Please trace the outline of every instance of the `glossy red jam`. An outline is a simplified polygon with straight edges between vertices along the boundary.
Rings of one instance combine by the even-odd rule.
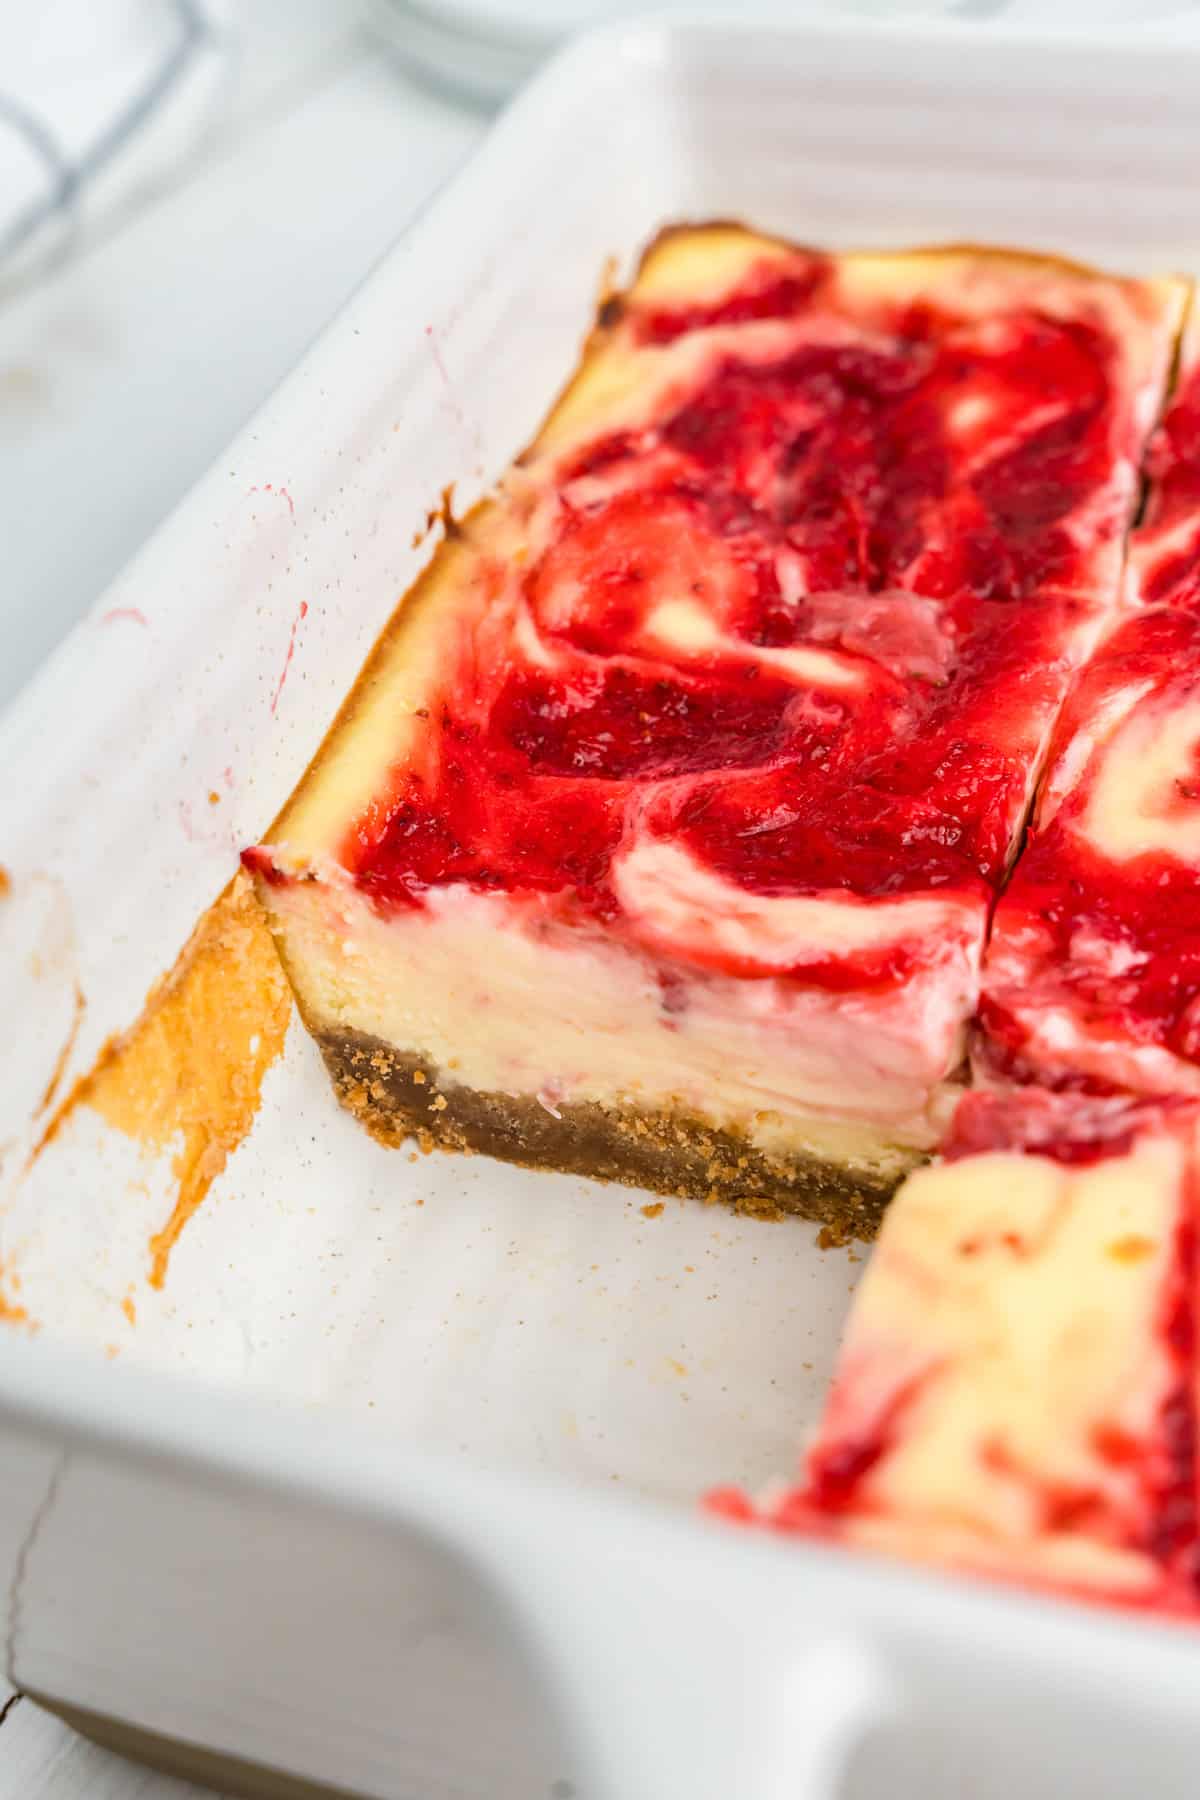
[[[1149,603],[1200,604],[1200,555],[1197,544],[1200,515],[1200,365],[1185,375],[1150,449],[1147,464],[1149,491],[1142,537],[1146,552],[1163,545],[1142,585],[1142,598]],[[1193,528],[1182,543],[1171,543],[1169,534],[1190,522]]]
[[[760,895],[804,895],[833,889],[864,897],[953,888],[984,893],[1002,877],[1041,738],[1061,698],[1081,617],[1113,591],[1129,494],[1130,409],[1115,377],[1113,347],[1094,317],[1060,318],[1022,306],[980,322],[931,305],[855,311],[839,297],[836,267],[802,255],[757,271],[718,304],[670,310],[626,307],[617,331],[658,351],[716,327],[708,357],[690,365],[655,427],[597,439],[556,469],[535,460],[556,494],[549,539],[521,573],[482,560],[476,581],[489,592],[486,622],[446,646],[446,675],[420,750],[351,833],[343,852],[360,885],[381,903],[417,905],[440,884],[553,895],[562,912],[617,917],[611,862],[632,831],[681,843],[707,868]],[[682,605],[704,641],[690,645],[660,623]],[[788,652],[829,658],[837,679],[788,667]]]
[[[1168,1099],[1150,1102],[1125,1098],[1064,1095],[1033,1087],[1020,1092],[969,1091],[960,1101],[940,1153],[947,1163],[994,1151],[1026,1153],[1049,1157],[1065,1164],[1089,1163],[1127,1154],[1136,1136],[1187,1103]]]
[[[1032,834],[997,913],[980,1011],[980,1053],[991,1069],[1021,1079],[1033,1077],[1052,1085],[1104,1091],[1110,1084],[1096,1070],[1073,1063],[1069,1044],[1053,1060],[1040,1049],[1039,1018],[1050,1007],[1074,1021],[1083,1035],[1116,1044],[1159,1048],[1200,1063],[1200,869],[1173,853],[1151,852],[1115,861],[1094,846],[1086,830],[1087,810],[1094,790],[1090,767],[1084,766],[1077,784],[1045,826]],[[1057,742],[1065,749],[1121,690],[1150,688],[1149,703],[1169,717],[1171,708],[1200,699],[1200,618],[1184,608],[1161,607],[1130,617],[1082,674],[1064,717]],[[1199,765],[1193,783],[1184,772],[1162,803],[1179,819],[1200,807]],[[1124,1066],[1118,1084],[1130,1078]]]
[[[779,270],[772,263],[752,273],[737,291],[712,302],[673,307],[643,307],[635,309],[633,320],[637,342],[655,345],[665,345],[688,333],[700,329],[767,319],[789,319],[809,309],[822,291],[828,291],[835,275],[830,259],[818,253],[797,253]]]
[[[1198,1537],[1197,1388],[1195,1315],[1197,1302],[1196,1213],[1197,1185],[1194,1175],[1189,1181],[1189,1213],[1179,1225],[1173,1274],[1164,1301],[1163,1335],[1176,1361],[1179,1376],[1162,1410],[1157,1454],[1149,1459],[1144,1473],[1151,1492],[1150,1526],[1145,1547],[1157,1558],[1178,1571],[1187,1585],[1200,1593],[1200,1541]]]

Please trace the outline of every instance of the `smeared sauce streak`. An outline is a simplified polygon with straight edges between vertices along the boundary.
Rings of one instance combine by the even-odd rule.
[[[31,1330],[36,1330],[37,1326],[31,1319],[25,1306],[5,1293],[3,1284],[7,1280],[9,1288],[19,1288],[20,1282],[19,1277],[4,1260],[0,1260],[0,1323],[25,1326]]]
[[[231,1155],[247,1135],[257,1112],[263,1079],[282,1051],[291,1012],[291,998],[272,940],[245,876],[240,874],[200,920],[172,969],[151,991],[137,1023],[105,1045],[94,1067],[76,1082],[47,1125],[34,1152],[35,1158],[49,1145],[78,1106],[87,1106],[153,1156],[171,1152],[175,1197],[169,1218],[150,1241],[149,1283],[157,1289],[163,1286],[172,1249]]]
[[[80,985],[76,982],[74,988],[72,1021],[65,1039],[60,1049],[50,1076],[35,1110],[35,1117],[40,1117],[52,1105],[61,1084],[75,1046],[86,1011],[86,1000]]]
[[[261,491],[286,500],[293,523],[295,519],[295,507],[293,499],[287,487],[282,485],[276,485],[268,482],[261,484]],[[259,483],[247,488],[247,497],[260,491]]]
[[[275,716],[293,658],[295,653],[297,633],[301,622],[306,618],[308,611],[307,602],[301,600],[297,614],[292,624],[284,660],[277,684],[270,703],[271,715]]]

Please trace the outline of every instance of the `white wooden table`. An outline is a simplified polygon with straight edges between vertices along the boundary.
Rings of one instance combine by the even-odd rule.
[[[0,606],[0,706],[7,701],[282,376],[405,224],[487,128],[480,115],[415,87],[362,33],[354,6],[315,0],[279,0],[259,0],[249,96],[205,158],[177,185],[52,276],[0,305],[0,488],[6,574]],[[0,1800],[183,1800],[201,1790],[148,1772],[92,1746],[0,1679]]]

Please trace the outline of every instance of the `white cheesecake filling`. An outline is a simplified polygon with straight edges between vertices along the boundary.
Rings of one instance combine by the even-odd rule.
[[[1166,1298],[1176,1266],[1179,1227],[1186,1203],[1186,1148],[1180,1137],[1166,1133],[1141,1137],[1127,1153],[1076,1166],[1007,1150],[982,1154],[913,1174],[893,1201],[856,1302],[814,1464],[847,1446],[878,1443],[882,1451],[859,1485],[839,1533],[860,1542],[959,1563],[1123,1590],[1160,1579],[1156,1564],[1138,1548],[1150,1505],[1144,1484],[1159,1455],[1164,1403],[1181,1377],[1165,1336]]]
[[[1200,861],[1200,806],[1195,805],[1197,748],[1200,744],[1200,695],[1169,692],[1145,696],[1115,733],[1095,765],[1090,795],[1079,827],[1080,835],[1102,856],[1115,863],[1155,854],[1192,865]]]
[[[560,1103],[582,1102],[684,1112],[740,1133],[768,1154],[811,1153],[892,1175],[937,1141],[957,1090],[951,1079],[962,1056],[963,997],[977,979],[985,909],[947,901],[926,961],[900,988],[832,991],[773,976],[748,980],[661,962],[595,926],[565,927],[538,900],[477,893],[461,885],[430,891],[422,907],[382,913],[338,869],[326,866],[321,877],[270,887],[264,892],[312,1029],[359,1031],[432,1061],[446,1084]]]

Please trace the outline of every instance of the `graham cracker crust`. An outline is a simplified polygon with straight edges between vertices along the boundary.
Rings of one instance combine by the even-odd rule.
[[[484,1154],[528,1168],[556,1170],[728,1206],[740,1214],[769,1218],[796,1215],[824,1223],[831,1242],[874,1238],[899,1179],[846,1168],[809,1154],[769,1155],[740,1136],[682,1112],[609,1108],[593,1102],[564,1103],[552,1113],[538,1101],[460,1086],[417,1053],[402,1052],[364,1033],[323,1031],[315,1034],[340,1100],[379,1141],[393,1147],[413,1137],[422,1148]]]

